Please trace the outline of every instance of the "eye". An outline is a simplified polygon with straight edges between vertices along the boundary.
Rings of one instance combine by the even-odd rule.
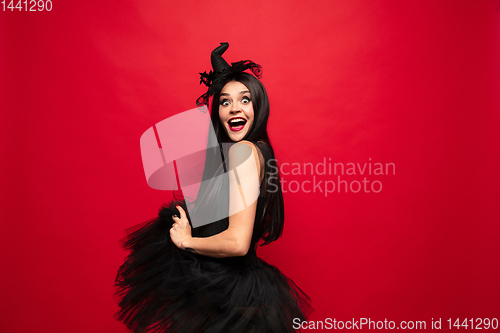
[[[251,102],[251,98],[246,96],[245,95],[242,99],[242,103],[246,104]]]
[[[228,99],[223,99],[225,100],[220,101],[220,105],[225,106],[231,105],[230,104],[230,103]]]

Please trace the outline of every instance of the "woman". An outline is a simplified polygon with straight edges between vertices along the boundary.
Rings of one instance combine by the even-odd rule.
[[[212,125],[218,142],[215,149],[207,149],[203,181],[195,202],[175,201],[161,208],[159,216],[128,237],[123,246],[131,252],[126,261],[119,269],[116,281],[120,298],[118,317],[134,332],[293,332],[293,318],[299,318],[302,322],[312,310],[308,302],[309,298],[288,278],[277,269],[256,256],[256,249],[259,239],[266,245],[279,238],[283,232],[284,210],[281,188],[273,152],[267,133],[267,122],[269,114],[269,104],[265,88],[255,76],[242,72],[248,69],[260,78],[260,66],[250,61],[240,61],[229,66],[221,56],[229,46],[225,42],[211,53],[214,71],[202,74],[202,81],[210,88],[197,102],[207,104],[209,97],[213,95],[211,114]]]

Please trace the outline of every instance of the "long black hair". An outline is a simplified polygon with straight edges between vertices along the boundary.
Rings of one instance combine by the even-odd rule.
[[[242,72],[230,75],[222,86],[231,81],[236,81],[245,85],[250,90],[254,112],[253,124],[242,140],[248,140],[258,147],[264,159],[264,178],[261,185],[254,226],[252,243],[262,239],[266,245],[276,240],[282,235],[284,223],[284,206],[279,174],[274,152],[267,131],[267,125],[270,109],[269,101],[265,87],[256,77],[247,73]],[[233,143],[227,134],[219,117],[219,102],[222,88],[213,95],[210,118],[214,133],[211,137],[218,141],[213,143],[209,136],[202,182],[193,212],[206,219],[216,222],[194,228],[192,232],[194,237],[207,237],[222,231],[228,226],[228,218],[221,216],[221,207],[229,207],[228,200],[229,186],[227,174],[228,163],[225,159],[228,155],[229,146]]]

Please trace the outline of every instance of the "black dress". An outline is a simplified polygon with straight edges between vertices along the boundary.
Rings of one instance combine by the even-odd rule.
[[[221,258],[213,258],[178,249],[171,241],[169,231],[174,222],[171,217],[178,214],[175,205],[179,204],[186,210],[184,202],[173,201],[168,205],[162,206],[157,217],[151,220],[122,240],[123,247],[131,252],[119,269],[116,278],[117,294],[120,308],[115,316],[120,320],[134,333],[145,332],[239,332],[295,332],[293,325],[294,317],[305,321],[313,310],[309,303],[310,299],[295,283],[276,268],[258,257],[253,245],[245,256]],[[200,237],[210,236],[224,231],[229,226],[227,218],[192,230],[193,236]],[[257,217],[263,205],[262,195],[257,202]],[[257,220],[254,226],[254,236],[258,234],[259,224]],[[251,241],[258,241],[255,236]]]

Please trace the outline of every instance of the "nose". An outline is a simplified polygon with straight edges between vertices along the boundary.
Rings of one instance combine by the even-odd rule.
[[[232,114],[237,114],[243,111],[242,110],[241,108],[238,108],[238,106],[234,106],[230,112]]]

